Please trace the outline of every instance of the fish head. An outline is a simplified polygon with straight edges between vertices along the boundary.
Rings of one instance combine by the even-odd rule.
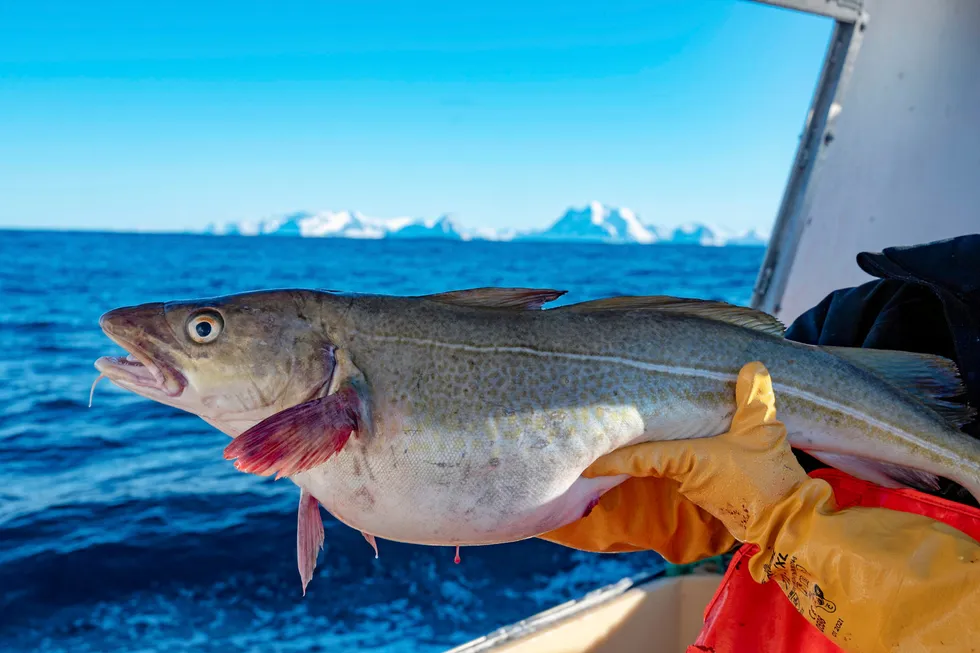
[[[116,385],[146,398],[193,413],[234,436],[267,416],[325,393],[334,371],[334,348],[319,325],[319,317],[311,298],[304,291],[269,291],[198,300],[145,304],[114,309],[100,317],[100,326],[106,335],[130,353],[128,357],[102,357],[96,361],[96,369]]]

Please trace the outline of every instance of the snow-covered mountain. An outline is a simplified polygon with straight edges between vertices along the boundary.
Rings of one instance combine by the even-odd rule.
[[[408,218],[403,217],[386,220],[368,217],[356,211],[323,211],[318,213],[306,214],[299,221],[301,234],[305,237],[334,237],[364,239],[380,239],[385,237],[389,232],[401,228],[412,221]]]
[[[474,240],[507,241],[511,240],[632,244],[669,243],[709,246],[734,245],[764,245],[768,239],[754,230],[733,234],[699,223],[687,224],[671,229],[643,223],[633,211],[627,208],[610,207],[593,201],[584,207],[571,207],[552,224],[544,229],[523,231],[483,228],[467,229],[448,215],[433,219],[399,217],[386,219],[370,217],[355,211],[296,212],[259,221],[245,221],[224,225],[209,225],[205,233],[218,235],[277,236],[375,239],[437,239],[463,241]]]
[[[468,234],[464,234],[463,230],[448,216],[443,216],[436,220],[418,221],[413,221],[399,228],[389,231],[387,235],[388,238],[409,239],[431,238],[453,240],[469,240]]]
[[[269,218],[260,222],[246,221],[222,226],[210,225],[206,233],[220,235],[330,237],[368,239],[379,239],[391,236],[411,227],[417,227],[416,233],[428,226],[435,232],[446,233],[443,221],[428,222],[418,221],[405,217],[386,219],[372,218],[355,211],[323,211],[314,213],[305,211]]]
[[[692,244],[706,246],[712,246],[724,244],[724,237],[712,228],[702,224],[689,223],[676,227],[673,231],[669,240],[673,243],[678,244]]]
[[[764,246],[769,240],[753,229],[735,234],[731,234],[719,228],[699,223],[688,223],[672,229],[643,223],[634,212],[626,208],[614,208],[593,202],[582,208],[571,208],[551,226],[543,230],[521,234],[516,237],[522,239],[612,243],[624,243],[643,244],[656,243],[687,244],[705,246],[743,245]]]
[[[571,208],[554,223],[546,229],[521,235],[520,239],[615,243],[634,243],[647,244],[661,240],[655,228],[642,224],[633,211],[625,208],[611,208],[594,201],[581,209]]]

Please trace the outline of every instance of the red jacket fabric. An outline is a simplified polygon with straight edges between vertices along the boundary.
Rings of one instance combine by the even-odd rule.
[[[842,649],[833,642],[833,614],[819,615],[826,620],[825,635],[800,614],[776,582],[758,583],[749,574],[747,561],[759,549],[753,545],[743,545],[732,561],[714,597],[705,610],[705,625],[696,642],[687,649],[688,653],[841,653]],[[833,469],[818,469],[809,476],[822,479],[831,484],[839,507],[877,507],[922,515],[945,523],[980,541],[980,510],[909,489],[889,489],[859,480]]]

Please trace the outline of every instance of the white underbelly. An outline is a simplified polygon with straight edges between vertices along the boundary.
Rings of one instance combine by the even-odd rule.
[[[319,468],[293,476],[292,480],[312,494],[335,518],[354,528],[384,539],[427,545],[479,545],[521,540],[547,532],[581,518],[604,492],[626,480],[626,475],[591,479],[581,477],[581,472],[612,445],[606,438],[576,438],[571,443],[533,439],[502,441],[469,435],[401,442],[379,438],[369,443],[353,437],[338,454]]]

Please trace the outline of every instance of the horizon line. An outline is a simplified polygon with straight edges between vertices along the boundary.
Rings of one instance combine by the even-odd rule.
[[[415,241],[457,243],[523,244],[548,245],[594,245],[622,247],[627,246],[645,247],[658,245],[663,246],[717,248],[733,247],[762,248],[768,247],[768,242],[760,243],[731,243],[711,244],[674,242],[667,240],[658,240],[647,243],[633,242],[607,242],[595,240],[584,240],[551,238],[533,239],[535,238],[497,240],[481,238],[462,239],[434,237],[404,237],[356,238],[345,236],[317,236],[258,234],[219,234],[182,230],[119,230],[101,227],[29,227],[13,225],[0,225],[0,232],[35,233],[60,233],[64,234],[180,236],[221,239],[228,238],[263,239],[267,238],[291,240],[326,241],[333,240],[379,242],[394,242],[407,243]]]

